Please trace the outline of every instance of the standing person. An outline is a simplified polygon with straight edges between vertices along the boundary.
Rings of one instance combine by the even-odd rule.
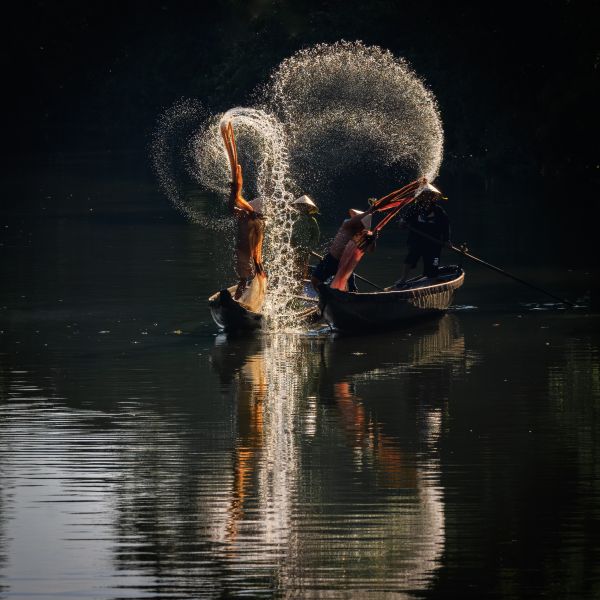
[[[415,196],[415,205],[417,209],[413,214],[401,220],[400,227],[410,229],[407,241],[408,253],[404,261],[402,277],[395,285],[399,286],[404,284],[411,270],[415,268],[421,257],[423,261],[423,275],[427,277],[436,277],[438,273],[439,263],[442,247],[448,243],[450,236],[450,222],[445,210],[437,203],[442,197],[441,191],[429,183],[425,183]],[[422,232],[440,242],[435,242],[418,234]]]
[[[314,201],[307,195],[302,195],[292,203],[299,215],[293,226],[291,243],[296,253],[297,269],[300,277],[305,278],[308,276],[308,265],[310,260],[311,252],[317,247],[320,237],[320,231],[316,216],[319,215],[318,208]]]
[[[349,209],[349,218],[344,221],[335,236],[327,253],[314,270],[311,280],[314,288],[317,289],[319,284],[323,283],[336,275],[341,257],[349,241],[356,235],[371,228],[372,216],[372,207],[365,212],[355,209]],[[348,281],[348,289],[353,292],[358,291],[353,272]]]
[[[232,172],[231,190],[228,205],[236,221],[236,238],[235,242],[236,262],[236,270],[239,280],[234,296],[234,300],[239,300],[255,277],[259,279],[260,295],[264,296],[266,285],[266,274],[262,262],[262,247],[264,235],[265,221],[262,212],[262,199],[258,198],[249,203],[242,197],[243,180],[241,167],[237,159],[237,149],[232,126],[230,122],[221,124],[221,132],[229,159]]]

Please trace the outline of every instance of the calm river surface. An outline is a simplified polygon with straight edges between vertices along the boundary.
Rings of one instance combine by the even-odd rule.
[[[357,337],[281,333],[237,340],[218,334],[206,307],[206,296],[232,280],[229,238],[184,222],[159,194],[151,180],[86,175],[63,164],[4,192],[24,199],[0,214],[0,598],[224,598],[228,597],[385,598],[591,598],[600,596],[600,318],[585,307],[570,311],[531,303],[543,297],[467,265],[467,279],[450,314],[410,330]],[[583,297],[594,275],[582,269],[549,268],[520,269],[519,273],[574,299]],[[404,249],[397,233],[360,267],[381,284],[395,279]]]

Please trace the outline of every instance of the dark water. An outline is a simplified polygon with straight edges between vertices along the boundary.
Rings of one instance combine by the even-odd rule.
[[[233,341],[217,333],[205,306],[205,297],[232,278],[222,239],[179,219],[147,180],[78,175],[64,165],[59,173],[28,181],[22,191],[24,205],[2,211],[0,333],[0,598],[121,598],[328,597],[591,598],[600,596],[600,360],[599,317],[585,308],[570,311],[530,303],[543,298],[471,267],[452,313],[408,331],[357,337],[281,333]],[[595,273],[550,266],[518,272],[571,298],[584,297]],[[403,249],[390,242],[379,249],[380,262],[366,258],[363,273],[384,284],[394,278]]]

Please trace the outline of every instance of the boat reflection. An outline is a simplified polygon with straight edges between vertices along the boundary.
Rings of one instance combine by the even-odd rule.
[[[275,335],[246,340],[218,338],[210,360],[224,383],[230,384],[236,409],[236,430],[230,476],[231,490],[227,507],[221,515],[213,515],[215,541],[223,542],[227,560],[234,570],[249,562],[270,564],[271,574],[285,589],[321,589],[342,576],[350,589],[424,590],[439,564],[444,548],[444,508],[436,443],[441,430],[444,397],[427,396],[415,404],[413,397],[387,393],[386,384],[393,380],[396,389],[410,386],[410,379],[422,380],[423,371],[429,369],[428,377],[443,389],[455,369],[467,369],[475,358],[468,355],[456,318],[448,316],[411,335],[397,336],[393,345],[380,338],[311,338],[295,335]]]
[[[229,342],[225,336],[219,336],[212,354],[212,363],[224,382],[231,381],[235,404],[236,431],[232,462],[232,480],[230,500],[226,515],[222,515],[220,531],[215,530],[217,540],[226,542],[226,551],[229,558],[256,551],[256,544],[278,555],[287,543],[292,526],[294,499],[297,495],[298,476],[300,472],[298,423],[299,403],[305,396],[306,376],[317,364],[319,355],[308,350],[318,342],[308,342],[297,336],[273,336]],[[301,347],[305,358],[313,357],[312,366],[308,361],[298,362]],[[248,546],[247,539],[252,539],[253,543]]]
[[[509,345],[474,337],[481,325],[451,315],[410,332],[355,338],[279,335],[233,340],[222,337],[200,349],[195,339],[138,353],[123,361],[118,357],[71,357],[68,378],[57,367],[65,362],[60,352],[27,359],[19,354],[0,353],[0,567],[7,594],[34,597],[55,586],[61,598],[85,588],[98,590],[98,597],[122,597],[127,594],[190,597],[272,596],[335,597],[425,594],[449,571],[446,558],[466,551],[466,558],[479,566],[488,541],[481,516],[495,512],[499,496],[480,488],[474,517],[473,488],[519,463],[519,441],[531,445],[529,429],[551,431],[537,451],[548,477],[536,480],[553,494],[557,470],[565,478],[574,469],[582,476],[559,508],[590,516],[589,500],[599,489],[593,481],[595,449],[593,401],[599,394],[598,344],[591,336],[571,335],[564,343],[545,346],[549,350],[533,366],[522,359],[512,371],[516,383],[506,382],[487,403],[482,396],[516,334],[507,327]],[[580,556],[593,540],[585,528],[561,535],[561,552],[549,553],[547,565],[568,551]],[[480,420],[494,436],[466,444],[464,457],[451,455],[477,410],[486,413]],[[510,540],[523,534],[537,540],[538,530],[519,528],[519,502],[513,501],[502,524]],[[491,412],[489,408],[509,394],[522,394],[497,430],[485,423],[506,413]],[[515,500],[522,497],[523,469],[519,469],[496,488]],[[540,341],[538,332],[530,338],[523,336],[518,358],[526,358]],[[555,522],[555,504],[537,508],[547,524]],[[543,392],[529,400],[532,367],[534,380],[543,382]],[[512,575],[490,571],[494,581],[511,582]],[[541,460],[549,451],[553,457],[572,457],[571,461]],[[463,550],[466,536],[477,541],[471,550]],[[506,454],[507,440],[516,449]],[[543,329],[543,341],[553,330]]]

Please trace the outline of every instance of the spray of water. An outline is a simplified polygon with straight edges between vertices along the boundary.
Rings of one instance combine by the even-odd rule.
[[[162,190],[176,208],[194,222],[204,223],[204,218],[201,209],[187,198],[184,190],[185,170],[188,161],[187,152],[188,143],[195,134],[199,123],[206,119],[207,113],[200,103],[191,99],[182,99],[177,102],[160,116],[153,134],[152,145],[152,159],[155,172]]]
[[[291,242],[293,225],[298,215],[291,203],[294,197],[290,190],[289,167],[285,132],[281,123],[272,115],[260,109],[237,107],[211,119],[204,128],[193,137],[191,151],[193,157],[191,173],[203,187],[227,197],[229,190],[230,168],[220,132],[221,123],[232,122],[239,152],[239,159],[243,169],[245,192],[249,200],[258,197],[262,198],[266,225],[264,248],[265,263],[269,278],[264,310],[268,325],[272,329],[288,328],[293,322],[292,300],[300,285],[295,274],[295,253]]]
[[[434,180],[441,164],[443,148],[443,131],[440,116],[434,96],[404,60],[377,46],[366,46],[360,42],[340,42],[332,44],[320,44],[300,51],[282,62],[272,75],[270,81],[259,93],[262,104],[285,124],[290,143],[289,150],[294,179],[305,189],[332,192],[345,188],[360,189],[371,195],[385,193],[385,186],[403,183],[422,175]]]
[[[226,215],[225,202],[229,192],[229,167],[219,130],[221,121],[232,121],[236,135],[240,160],[243,168],[245,193],[248,199],[262,197],[267,221],[264,252],[269,284],[264,313],[271,329],[289,328],[294,320],[291,300],[299,288],[294,272],[295,257],[291,241],[292,228],[297,215],[291,205],[292,191],[316,194],[321,205],[332,195],[340,200],[351,191],[352,198],[343,202],[354,204],[359,193],[370,196],[380,195],[422,174],[434,180],[442,160],[443,130],[435,98],[405,61],[378,47],[342,41],[332,44],[320,44],[301,51],[283,61],[257,95],[257,108],[235,108],[211,118],[197,101],[181,100],[161,116],[155,133],[153,145],[154,166],[163,189],[172,202],[193,221],[213,230],[227,231],[233,236],[232,220]],[[186,173],[195,183],[195,189],[186,189],[182,182]]]

